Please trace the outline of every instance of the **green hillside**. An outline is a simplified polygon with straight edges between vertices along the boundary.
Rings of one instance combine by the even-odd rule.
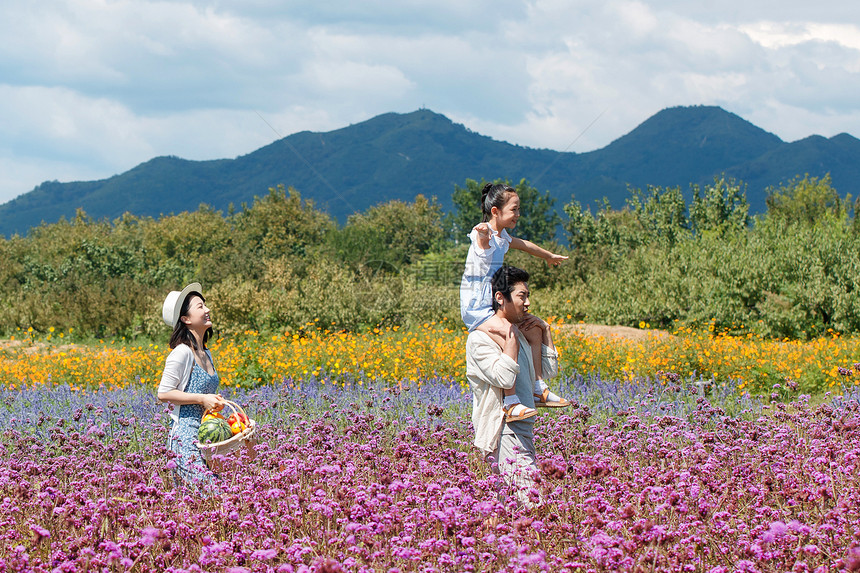
[[[618,207],[628,195],[627,186],[680,186],[686,191],[690,183],[705,184],[722,171],[748,184],[747,192],[752,212],[763,212],[765,189],[803,174],[820,177],[830,173],[835,186],[843,193],[860,194],[860,141],[844,133],[829,139],[814,136],[790,144],[719,107],[697,106],[665,109],[601,150],[578,154],[527,148],[490,139],[425,108],[406,114],[389,113],[328,133],[298,132],[236,159],[190,161],[175,157],[157,157],[126,172],[104,180],[85,182],[46,182],[0,207],[0,235],[23,234],[37,224],[73,217],[79,207],[92,217],[114,219],[127,211],[144,217],[195,210],[202,202],[222,211],[249,202],[279,184],[293,187],[341,222],[350,214],[391,199],[411,200],[418,194],[437,197],[444,210],[452,209],[451,192],[467,179],[527,179],[540,189],[549,191],[560,207],[573,195],[586,206],[605,196]]]

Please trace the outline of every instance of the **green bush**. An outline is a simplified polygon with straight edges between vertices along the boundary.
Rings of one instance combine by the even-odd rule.
[[[339,258],[354,268],[364,266],[372,268],[394,270],[418,261],[425,254],[440,247],[445,234],[442,225],[441,208],[436,200],[429,200],[418,194],[412,204],[395,200],[372,207],[365,212],[351,215],[344,227],[332,233],[330,237],[331,246]]]
[[[454,191],[459,212],[443,215],[436,201],[417,196],[414,202],[391,201],[353,215],[342,227],[292,189],[278,187],[226,216],[203,205],[196,211],[151,218],[126,215],[114,221],[94,221],[81,211],[73,219],[34,228],[28,236],[0,240],[0,334],[9,335],[31,327],[40,332],[53,328],[85,337],[136,336],[162,338],[161,303],[166,293],[192,281],[201,281],[221,332],[296,330],[312,324],[333,330],[361,330],[380,325],[412,325],[442,320],[459,329],[459,284],[468,245],[461,239],[481,217],[476,212],[480,183],[470,180]],[[680,188],[633,190],[624,208],[614,209],[605,201],[593,212],[573,200],[565,206],[568,246],[549,241],[557,216],[539,192],[522,180],[517,188],[534,217],[522,217],[515,236],[528,236],[542,245],[571,259],[556,269],[519,251],[510,251],[505,261],[531,272],[532,310],[537,316],[635,326],[644,321],[654,327],[713,326],[723,332],[754,332],[768,337],[811,338],[833,331],[860,333],[860,230],[850,197],[840,198],[827,179],[804,177],[770,190],[767,213],[750,219],[742,184],[721,177],[703,188],[692,187],[688,205]],[[451,227],[460,241],[450,240]]]

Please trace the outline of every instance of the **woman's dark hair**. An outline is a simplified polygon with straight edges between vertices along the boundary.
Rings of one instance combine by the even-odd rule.
[[[508,199],[508,193],[512,193],[516,194],[516,190],[508,185],[500,183],[487,183],[482,190],[481,206],[483,215],[482,222],[486,222],[490,220],[492,207],[502,210]]]
[[[502,265],[494,274],[491,280],[492,290],[492,306],[494,313],[500,306],[495,298],[495,294],[500,291],[506,300],[512,301],[512,291],[515,285],[519,283],[527,283],[529,279],[529,273],[522,269],[506,265]]]
[[[191,300],[194,296],[199,296],[205,303],[205,299],[202,294],[192,291],[187,295],[182,304],[180,312],[180,317],[171,335],[168,346],[172,349],[183,343],[195,350],[198,350],[197,342],[194,336],[188,327],[180,318],[188,314]],[[203,349],[207,349],[206,344],[212,333],[211,326],[204,334],[202,341]]]

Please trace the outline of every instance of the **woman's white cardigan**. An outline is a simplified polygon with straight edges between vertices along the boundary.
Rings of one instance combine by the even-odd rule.
[[[195,363],[195,358],[192,350],[187,344],[179,344],[170,352],[166,359],[161,381],[158,387],[158,393],[168,392],[172,390],[177,390],[184,391],[190,378],[191,372]],[[174,424],[178,422],[180,408],[175,405],[170,414]],[[207,353],[212,360],[211,355],[207,349]]]

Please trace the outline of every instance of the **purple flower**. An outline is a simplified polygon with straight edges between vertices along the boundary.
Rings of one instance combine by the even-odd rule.
[[[31,525],[30,529],[33,531],[35,539],[34,540],[36,544],[40,543],[44,539],[50,538],[50,532],[42,527],[37,525]]]
[[[251,555],[251,559],[262,561],[271,560],[277,557],[278,551],[274,549],[263,549],[261,550],[255,550]]]
[[[776,537],[780,537],[784,536],[787,532],[787,528],[786,524],[781,521],[775,521],[770,524],[770,530]]]
[[[472,445],[471,398],[434,381],[393,394],[370,386],[347,388],[326,382],[299,388],[271,385],[244,392],[236,400],[258,416],[260,444],[252,461],[241,450],[224,458],[236,466],[223,472],[219,490],[177,488],[166,464],[173,456],[167,448],[169,424],[149,390],[77,394],[67,390],[0,394],[11,415],[0,418],[0,515],[14,515],[24,526],[0,536],[9,548],[3,558],[9,570],[77,571],[116,568],[148,570],[319,573],[323,571],[632,571],[642,564],[657,571],[813,571],[820,567],[860,571],[860,553],[850,523],[860,480],[856,470],[860,448],[860,405],[841,396],[826,397],[821,405],[809,406],[808,397],[764,415],[760,400],[723,392],[717,383],[697,393],[682,379],[676,388],[659,381],[631,384],[594,377],[555,381],[560,392],[577,401],[573,409],[543,416],[534,426],[539,468],[530,487],[547,505],[535,511],[518,507],[504,479],[494,475]],[[443,417],[427,416],[429,403],[444,406]],[[50,532],[50,549],[28,542]],[[81,423],[57,424],[80,408]],[[108,519],[114,529],[106,539],[97,527]],[[812,505],[827,508],[806,525]],[[772,391],[788,391],[789,381]]]
[[[162,532],[158,529],[153,527],[147,527],[141,532],[140,543],[146,546],[150,546],[154,544],[160,537]]]

